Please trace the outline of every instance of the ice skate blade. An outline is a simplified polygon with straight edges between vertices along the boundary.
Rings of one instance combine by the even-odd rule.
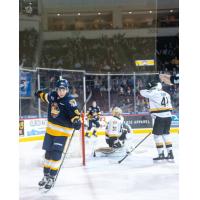
[[[164,159],[160,160],[153,160],[153,163],[158,164],[163,164],[168,162]]]
[[[39,188],[37,189],[42,190],[45,186],[45,185],[43,186],[39,186]]]
[[[96,135],[95,135],[91,135],[95,138],[99,137]]]
[[[167,159],[165,160],[169,163],[175,163],[175,160],[173,159]]]
[[[43,187],[43,188],[39,190],[43,193],[44,193],[44,194],[49,192],[49,191],[53,189],[53,187],[52,187],[49,189],[45,189],[45,187]]]

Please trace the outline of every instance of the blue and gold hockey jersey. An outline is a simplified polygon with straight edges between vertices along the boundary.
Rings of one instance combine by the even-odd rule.
[[[80,113],[78,109],[77,104],[75,100],[70,94],[66,94],[66,96],[62,98],[59,97],[56,91],[52,91],[54,92],[48,93],[41,92],[40,94],[40,98],[43,102],[47,102],[48,104],[48,122],[46,130],[47,133],[53,136],[64,136],[69,137],[72,135],[73,129],[73,124],[72,124],[75,119],[80,119]]]
[[[101,107],[97,106],[96,107],[90,106],[86,114],[89,120],[95,119],[93,120],[99,119],[99,118],[101,114],[100,108]]]

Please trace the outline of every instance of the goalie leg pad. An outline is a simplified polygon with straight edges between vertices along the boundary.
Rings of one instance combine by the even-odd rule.
[[[116,137],[112,137],[112,138],[107,137],[106,139],[106,143],[110,146],[108,147],[113,147],[114,143],[117,139]]]
[[[119,140],[125,140],[126,138],[127,130],[123,130],[122,133],[122,134],[119,138]]]

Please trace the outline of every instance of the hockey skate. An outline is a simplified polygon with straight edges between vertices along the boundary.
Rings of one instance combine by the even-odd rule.
[[[85,136],[88,138],[90,138],[90,136],[88,132],[86,132]]]
[[[97,137],[96,131],[93,131],[92,135],[95,137]]]
[[[54,186],[55,178],[53,177],[49,177],[48,180],[43,189],[43,192],[47,192]]]
[[[169,162],[174,162],[174,158],[172,150],[171,149],[168,153],[167,157],[164,158]]]
[[[163,152],[159,154],[158,157],[153,158],[153,161],[156,162],[162,162],[166,159],[165,158],[164,152]]]
[[[48,181],[49,177],[48,175],[45,175],[42,179],[38,184],[39,185],[39,189],[40,189],[44,188]]]

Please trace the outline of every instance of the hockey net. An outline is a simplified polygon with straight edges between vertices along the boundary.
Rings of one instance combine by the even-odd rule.
[[[84,125],[84,114],[83,112],[81,116],[82,124],[81,129],[77,131],[78,130],[74,131],[72,138],[68,138],[68,139],[65,146],[64,152],[66,152],[65,162],[64,165],[65,167],[70,166],[85,165],[86,163],[85,146],[85,139],[84,134],[85,136]]]

